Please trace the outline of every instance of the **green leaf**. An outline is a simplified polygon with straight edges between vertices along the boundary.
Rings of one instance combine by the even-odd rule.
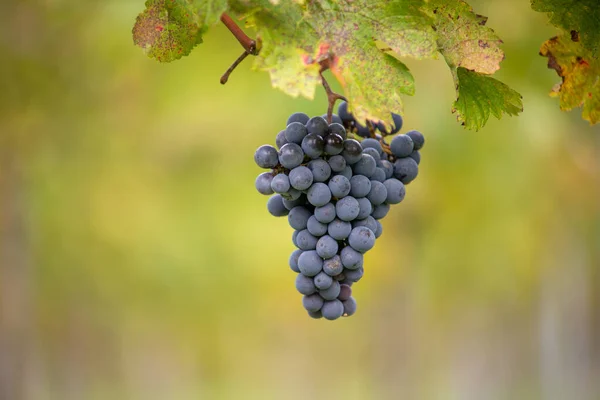
[[[542,56],[548,57],[548,67],[554,69],[562,79],[562,83],[556,86],[550,95],[559,97],[561,110],[568,111],[578,107],[582,107],[582,117],[592,124],[600,123],[600,59],[593,56],[592,52],[584,47],[582,42],[573,41],[571,35],[563,35],[551,39],[543,44],[540,52]]]
[[[568,33],[574,32],[573,35],[577,35],[583,46],[590,51],[594,57],[598,57],[600,50],[600,5],[598,0],[531,0],[533,10],[547,13],[552,24]]]
[[[454,104],[453,109],[457,116],[457,120],[463,124],[467,129],[477,130],[484,126],[491,115],[499,119],[505,113],[509,115],[517,115],[523,110],[522,97],[520,94],[505,84],[489,76],[462,68],[458,68],[455,77],[457,81],[457,99]]]
[[[143,49],[149,57],[154,58],[161,62],[171,62],[189,54],[195,45],[202,42],[201,36],[207,25],[212,24],[217,21],[226,8],[226,1],[222,0],[217,1],[183,0],[146,0],[146,8],[137,18],[132,32],[135,44]]]

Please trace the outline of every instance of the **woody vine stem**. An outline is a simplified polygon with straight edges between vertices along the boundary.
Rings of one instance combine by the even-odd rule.
[[[245,33],[227,13],[223,13],[220,18],[221,22],[225,25],[242,46],[244,51],[232,64],[220,78],[220,83],[223,84],[227,83],[229,77],[239,64],[250,55],[257,56],[261,50],[256,40],[252,39],[248,36]],[[319,74],[324,88],[327,95],[328,103],[327,117],[328,123],[332,122],[333,109],[336,101],[339,100],[347,101],[345,97],[337,93],[333,92],[327,81],[323,76],[323,72],[329,69],[329,58],[320,62],[320,67]]]

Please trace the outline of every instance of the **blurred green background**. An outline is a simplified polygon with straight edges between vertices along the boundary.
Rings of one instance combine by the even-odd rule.
[[[254,149],[271,142],[294,110],[321,116],[327,103],[320,87],[315,100],[293,99],[270,87],[268,74],[250,71],[249,61],[238,68],[224,87],[218,79],[242,49],[222,25],[212,29],[190,57],[169,65],[157,64],[132,45],[131,26],[144,1],[7,1],[0,17],[0,399],[600,399],[600,129],[580,120],[580,112],[559,113],[557,100],[546,95],[559,78],[537,54],[542,42],[556,33],[544,15],[531,12],[528,0],[473,1],[476,12],[490,16],[489,23],[504,40],[507,56],[497,76],[524,94],[525,111],[521,117],[490,121],[481,132],[464,131],[449,112],[454,94],[450,73],[443,61],[406,61],[416,78],[417,95],[406,99],[405,129],[420,129],[427,137],[419,178],[407,188],[407,198],[384,219],[384,235],[366,258],[366,277],[353,288],[360,308],[354,317],[333,322],[308,319],[294,288],[295,275],[287,266],[292,233],[285,220],[273,218],[266,212],[266,198],[255,192]]]

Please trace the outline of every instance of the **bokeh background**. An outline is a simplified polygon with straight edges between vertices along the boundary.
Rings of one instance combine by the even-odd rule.
[[[235,71],[226,87],[219,84],[219,76],[241,52],[238,43],[221,25],[211,30],[191,56],[170,65],[157,64],[132,45],[131,26],[144,1],[7,1],[0,14],[0,400],[163,399],[600,399],[600,129],[580,120],[580,112],[560,113],[557,100],[546,95],[559,78],[538,55],[539,44],[556,33],[544,15],[531,11],[527,0],[472,1],[504,40],[507,56],[497,76],[524,94],[525,111],[521,117],[490,121],[481,132],[463,131],[449,111],[454,95],[451,76],[443,61],[407,61],[417,80],[417,95],[406,99],[405,129],[419,129],[427,136],[419,178],[408,187],[406,200],[384,219],[384,235],[366,258],[366,277],[353,289],[360,308],[354,317],[334,322],[309,319],[303,310],[287,262],[293,247],[287,222],[266,213],[266,198],[255,192],[253,153],[260,144],[271,143],[290,113],[301,110],[316,116],[325,112],[326,100],[320,88],[314,101],[293,99],[270,87],[267,73],[252,72],[248,61]]]

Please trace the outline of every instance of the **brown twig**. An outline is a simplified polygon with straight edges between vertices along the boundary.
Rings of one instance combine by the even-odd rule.
[[[249,55],[257,55],[260,49],[256,41],[247,36],[243,31],[229,15],[225,13],[223,13],[220,18],[223,23],[230,31],[242,46],[244,49],[244,53],[237,58],[222,76],[220,80],[220,84],[225,84],[228,80],[230,75],[241,62]]]
[[[328,100],[327,121],[330,125],[332,122],[333,109],[336,101],[339,100],[348,101],[345,97],[337,93],[333,92],[330,86],[325,78],[324,79],[323,72],[329,67],[322,64],[321,68],[319,72],[322,82],[322,84],[326,92]]]

